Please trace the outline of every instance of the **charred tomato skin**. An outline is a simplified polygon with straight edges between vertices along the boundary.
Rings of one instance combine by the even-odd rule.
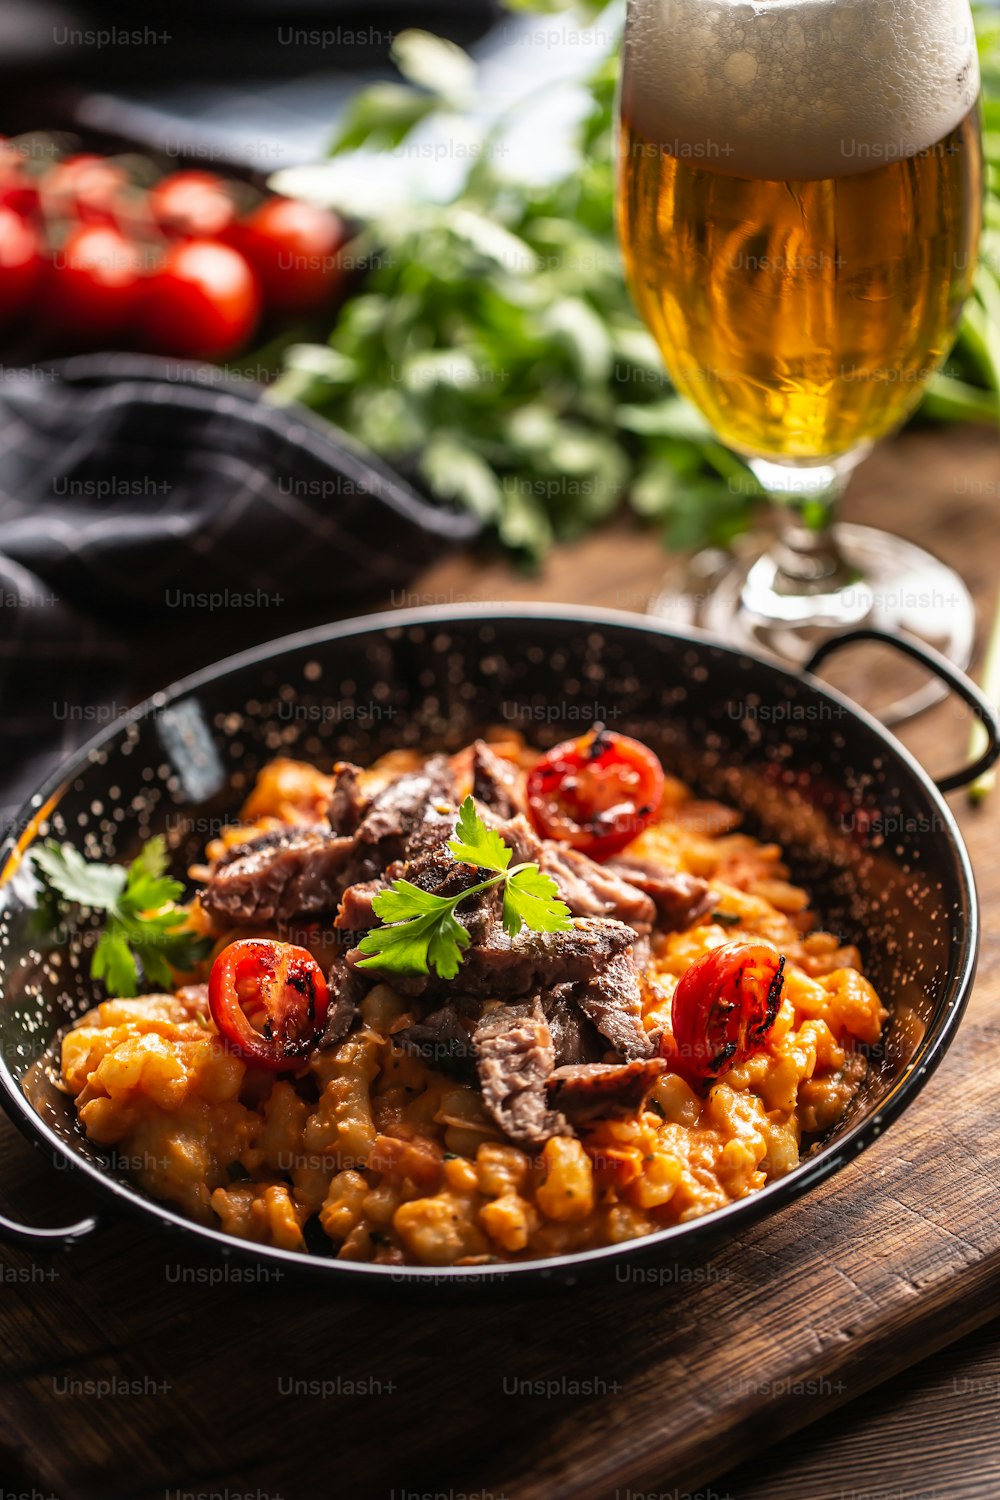
[[[318,963],[306,949],[266,939],[242,939],[231,944],[216,957],[209,979],[209,1004],[212,1017],[226,1045],[245,1061],[275,1071],[296,1068],[314,1052],[324,1029],[329,1005],[328,985]],[[248,1007],[261,1018],[261,1027],[254,1026]]]
[[[651,749],[637,740],[595,725],[586,735],[562,743],[543,755],[527,776],[527,797],[532,820],[541,836],[560,840],[598,860],[606,859],[622,850],[656,817],[663,797],[664,775],[660,761]]]
[[[664,1053],[674,1070],[694,1083],[710,1083],[764,1049],[780,1008],[786,958],[768,943],[736,941],[718,946],[696,960],[680,978],[672,1000],[673,1042],[665,1044]]]

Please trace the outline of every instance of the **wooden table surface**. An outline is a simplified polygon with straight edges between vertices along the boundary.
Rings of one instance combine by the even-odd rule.
[[[138,1221],[112,1223],[69,1255],[47,1261],[8,1251],[0,1261],[0,1500],[24,1493],[67,1500],[181,1500],[196,1494],[266,1500],[414,1500],[417,1494],[522,1500],[684,1500],[923,1500],[999,1494],[1000,1336],[987,1329],[904,1377],[900,1372],[1000,1315],[1000,1143],[993,1078],[1000,1063],[1000,792],[983,810],[953,799],[974,859],[985,920],[979,976],[967,1019],[938,1075],[881,1142],[822,1188],[717,1249],[686,1278],[678,1271],[641,1285],[610,1276],[600,1285],[533,1295],[501,1288],[488,1299],[417,1305],[400,1294],[385,1303],[268,1273],[250,1281],[241,1263],[197,1257]],[[988,620],[1000,578],[1000,446],[989,432],[912,433],[877,454],[859,473],[847,512],[925,542],[963,572]],[[555,555],[542,577],[518,577],[503,562],[452,557],[419,581],[414,592],[437,599],[528,597],[634,606],[654,585],[664,561],[650,537],[623,525]],[[40,1222],[61,1222],[86,1205],[68,1173],[53,1171],[5,1122],[0,1129],[0,1182],[13,1209]],[[905,728],[904,739],[933,771],[961,758],[968,726],[950,703]]]

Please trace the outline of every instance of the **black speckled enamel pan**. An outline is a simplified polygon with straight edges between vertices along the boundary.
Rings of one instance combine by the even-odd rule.
[[[127,1208],[215,1248],[374,1288],[381,1282],[492,1283],[510,1277],[573,1278],[618,1256],[698,1255],[698,1243],[790,1202],[851,1160],[898,1116],[924,1084],[955,1034],[972,985],[978,948],[978,907],[968,855],[942,794],[970,781],[1000,754],[998,717],[972,684],[943,659],[907,641],[889,640],[944,679],[988,727],[989,747],[979,762],[936,784],[883,727],[807,673],[801,677],[698,635],[681,635],[643,616],[563,607],[421,609],[346,622],[257,648],[180,682],[107,727],[25,806],[3,851],[0,930],[0,1099],[28,1139],[94,1189],[94,1216],[62,1229],[35,1229],[0,1216],[0,1238],[30,1247],[64,1246],[95,1231],[104,1215]],[[178,873],[198,857],[222,819],[234,816],[260,765],[281,752],[329,765],[338,756],[367,763],[391,747],[456,748],[492,724],[517,725],[535,744],[547,747],[598,719],[651,743],[669,770],[743,811],[747,829],[783,843],[797,880],[808,886],[825,927],[860,946],[869,975],[893,1011],[882,1040],[871,1052],[868,1079],[847,1118],[786,1177],[720,1212],[623,1245],[543,1261],[446,1269],[381,1267],[249,1245],[188,1220],[135,1188],[115,1162],[84,1139],[68,1100],[51,1088],[26,1097],[25,1077],[56,1032],[96,1000],[87,973],[87,924],[53,939],[39,920],[36,883],[22,852],[40,835],[71,841],[88,857],[128,859],[151,833],[166,831]],[[871,633],[855,631],[824,646],[823,656]]]

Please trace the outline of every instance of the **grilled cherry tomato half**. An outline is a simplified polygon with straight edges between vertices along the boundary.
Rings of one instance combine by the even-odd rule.
[[[656,816],[662,799],[664,778],[661,764],[655,754],[641,742],[596,725],[589,733],[556,746],[538,761],[527,777],[527,794],[532,819],[542,836],[563,840],[597,860],[613,856],[641,832]]]
[[[672,1002],[673,1047],[668,1042],[663,1050],[674,1070],[694,1082],[709,1082],[763,1050],[779,1010],[783,985],[785,960],[770,944],[736,941],[714,948],[693,963],[679,980]]]
[[[329,1000],[327,983],[318,964],[306,949],[265,939],[244,939],[227,946],[216,959],[209,978],[209,1004],[217,1029],[230,1047],[244,1060],[275,1071],[296,1067],[314,1051],[326,1022]]]

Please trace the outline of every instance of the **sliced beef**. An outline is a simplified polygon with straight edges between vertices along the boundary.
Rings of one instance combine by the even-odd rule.
[[[652,899],[612,867],[599,865],[582,852],[563,847],[551,841],[544,841],[539,866],[555,880],[561,896],[575,916],[612,916],[632,927],[637,934],[649,933],[656,916],[656,908]]]
[[[387,889],[388,883],[383,879],[377,878],[350,886],[343,894],[334,926],[339,929],[354,932],[363,932],[379,924],[379,919],[374,910],[373,904],[376,897]]]
[[[481,805],[489,808],[501,818],[510,819],[519,813],[524,814],[527,810],[523,779],[516,767],[493,752],[483,740],[477,740],[473,746],[472,762],[473,780],[473,796]]]
[[[655,904],[661,925],[672,931],[682,930],[692,925],[712,908],[714,897],[706,881],[696,876],[680,871],[664,871],[652,863],[626,858],[610,862],[606,869],[620,876],[647,895]]]
[[[402,877],[422,890],[446,897],[452,897],[482,882],[491,873],[457,861],[445,841],[428,849],[414,858],[397,862],[386,871],[386,883]],[[454,813],[449,823],[448,838],[454,837]]]
[[[640,1112],[649,1091],[657,1080],[667,1069],[666,1060],[654,1057],[621,1064],[598,1063],[557,1067],[546,1081],[551,1104],[563,1112],[572,1124],[582,1124],[595,1119],[630,1117]]]
[[[638,976],[630,953],[618,953],[574,991],[576,1002],[600,1033],[628,1060],[651,1056],[655,1043],[642,1025],[642,1002]]]
[[[519,999],[564,983],[587,984],[615,958],[624,956],[626,967],[631,967],[626,955],[635,937],[631,929],[617,921],[597,919],[576,919],[569,931],[545,934],[523,929],[513,938],[493,919],[484,931],[476,933],[472,944],[466,949],[458,980],[445,982],[433,974],[406,976],[393,975],[391,982],[402,993],[409,996],[438,993],[449,994],[456,985],[467,997]],[[347,955],[350,964],[365,956],[355,949]],[[465,912],[457,914],[466,923]]]
[[[606,1045],[590,1021],[586,1018],[573,999],[574,988],[573,984],[561,984],[541,994],[541,1001],[553,1042],[556,1066],[573,1065],[599,1061],[606,1049]]]
[[[571,1133],[565,1116],[549,1107],[545,1084],[553,1069],[554,1053],[552,1038],[539,1002],[536,998],[525,1005],[499,1007],[481,1020],[473,1034],[481,1089],[487,1110],[506,1135],[517,1144],[540,1148],[551,1136]]]
[[[369,800],[360,785],[360,768],[349,762],[338,762],[334,768],[334,784],[328,808],[328,817],[332,830],[337,834],[346,835],[356,831],[368,806]]]
[[[631,926],[638,935],[649,932],[657,912],[652,900],[615,871],[597,864],[579,851],[562,849],[556,842],[540,841],[523,814],[499,814],[487,805],[479,810],[486,824],[497,832],[512,851],[512,863],[534,862],[554,879],[561,895],[573,915],[587,917],[613,916]],[[407,851],[410,861],[401,861],[386,871],[386,882],[402,877],[438,894],[453,895],[465,885],[477,884],[482,876],[457,865],[446,844],[454,834],[455,810],[446,803],[426,815],[417,845],[423,846],[414,858],[414,840]],[[345,897],[351,909],[342,913],[337,925],[355,931],[375,924],[374,913],[365,922],[363,913],[379,890],[365,882],[359,896],[363,904],[356,908],[352,892]]]
[[[203,907],[213,919],[230,924],[259,924],[289,920],[298,915],[317,914],[335,910],[343,885],[343,871],[353,855],[353,839],[337,837],[322,829],[293,827],[270,832],[227,851],[216,865],[200,896]]]
[[[514,1001],[559,987],[571,987],[573,1000],[589,1021],[626,1059],[651,1055],[655,1043],[642,1026],[642,1003],[638,976],[632,958],[633,930],[609,918],[575,919],[570,931],[542,935],[525,929],[511,938],[493,917],[484,917],[484,930],[474,932],[456,981],[441,980],[437,975],[391,975],[392,985],[406,996],[453,995],[459,986],[463,997]],[[347,957],[352,964],[363,956],[355,948]]]
[[[337,957],[328,973],[329,1007],[321,1048],[336,1046],[351,1029],[359,1015],[359,1005],[370,987],[370,983],[364,973],[351,968],[343,957]]]
[[[212,917],[228,923],[249,924],[334,912],[346,888],[381,876],[388,865],[406,856],[413,857],[442,843],[454,826],[453,778],[446,758],[437,756],[419,772],[403,774],[375,796],[360,815],[360,821],[349,835],[323,829],[292,827],[271,832],[228,851],[216,865],[202,894],[202,904]]]
[[[424,1059],[429,1065],[470,1084],[475,1082],[477,1077],[477,1053],[468,1029],[451,1006],[444,1006],[430,1013],[420,1021],[395,1034],[393,1039],[396,1044]]]
[[[413,858],[451,835],[456,816],[454,776],[447,758],[437,755],[418,771],[403,774],[376,794],[358,828],[359,855],[372,859],[373,867],[364,872],[368,876],[381,873],[389,864],[404,857]]]
[[[497,816],[492,808],[479,809],[487,825],[494,828],[512,851],[514,863],[533,862],[554,879],[560,894],[574,916],[589,917],[614,917],[630,926],[638,933],[649,932],[656,915],[654,901],[614,868],[598,864],[582,852],[567,848],[554,841],[540,839],[525,816],[518,811],[512,816]]]

